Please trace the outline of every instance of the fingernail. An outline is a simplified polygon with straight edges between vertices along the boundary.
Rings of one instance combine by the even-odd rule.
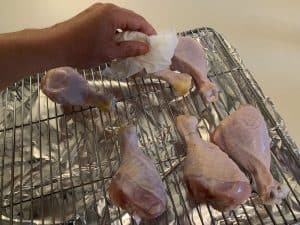
[[[140,45],[138,49],[140,53],[147,53],[149,51],[149,47],[146,45]]]

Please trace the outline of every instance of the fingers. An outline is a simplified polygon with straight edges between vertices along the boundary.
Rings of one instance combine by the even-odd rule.
[[[119,13],[116,14],[116,26],[124,31],[128,30],[133,31],[139,31],[144,33],[148,35],[152,35],[156,34],[156,32],[154,28],[141,16],[137,14],[132,11],[122,8],[121,7]]]
[[[115,43],[114,47],[110,50],[111,52],[110,56],[114,59],[115,58],[123,58],[136,56],[146,54],[149,50],[149,48],[147,44],[142,42],[136,41],[123,41],[121,42]]]
[[[111,29],[115,31],[117,29],[121,29],[124,31],[128,30],[131,31],[139,31],[144,33],[148,35],[152,35],[156,34],[155,29],[141,16],[130,10],[122,8],[110,3],[96,3],[90,7],[79,14],[78,16],[87,16],[91,18],[90,14],[94,14],[98,20],[100,16],[105,18],[100,18],[109,21]]]

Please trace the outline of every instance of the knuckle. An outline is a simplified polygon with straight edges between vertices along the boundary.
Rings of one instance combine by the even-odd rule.
[[[118,14],[119,7],[118,7],[115,5],[111,3],[105,3],[102,7],[102,13],[106,14],[105,15],[106,20],[111,21],[111,22],[117,20],[118,18],[118,16],[119,12]]]
[[[105,9],[110,10],[115,9],[113,8],[117,8],[117,6],[111,3],[105,3],[104,5]]]
[[[101,3],[97,2],[99,3],[95,3],[90,7],[93,8],[98,8],[103,6],[103,3]]]

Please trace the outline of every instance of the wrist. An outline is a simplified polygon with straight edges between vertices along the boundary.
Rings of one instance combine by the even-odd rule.
[[[7,76],[0,76],[0,90],[12,83],[21,79],[31,74],[42,72],[51,68],[66,65],[68,65],[67,54],[62,44],[59,42],[58,35],[50,28],[43,29],[28,29],[16,32],[4,34],[0,34],[0,66],[2,73]]]
[[[15,34],[17,40],[15,44],[16,48],[16,57],[20,57],[24,65],[30,73],[42,72],[51,68],[66,65],[67,61],[66,51],[62,47],[59,41],[59,35],[51,28],[44,28],[42,29],[26,29]]]
[[[61,31],[54,26],[55,27],[51,27],[40,30],[40,32],[44,34],[41,40],[43,43],[43,47],[45,55],[48,61],[48,67],[52,67],[50,68],[61,66],[66,66],[71,64],[70,60],[69,53],[67,46],[63,40],[63,36],[61,33]]]
[[[79,41],[80,39],[79,35],[75,35],[73,34],[73,30],[75,29],[73,24],[70,24],[69,20],[64,22],[60,23],[48,28],[47,28],[49,33],[51,34],[49,38],[49,41],[52,47],[51,48],[61,64],[65,66],[79,66],[79,60],[85,56],[79,51],[84,48],[82,46],[78,46],[78,42],[81,45],[86,44]]]

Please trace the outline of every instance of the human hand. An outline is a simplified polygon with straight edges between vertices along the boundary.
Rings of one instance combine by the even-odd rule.
[[[135,41],[130,41],[116,42],[114,39],[117,29],[143,32],[148,35],[157,34],[154,29],[142,16],[138,15],[132,11],[110,4],[97,3],[69,20],[51,27],[55,34],[55,41],[60,43],[59,46],[61,46],[66,54],[66,61],[70,66],[83,67],[95,66],[101,63],[109,61],[116,58],[122,58],[144,54],[148,52],[148,46],[146,43]]]

